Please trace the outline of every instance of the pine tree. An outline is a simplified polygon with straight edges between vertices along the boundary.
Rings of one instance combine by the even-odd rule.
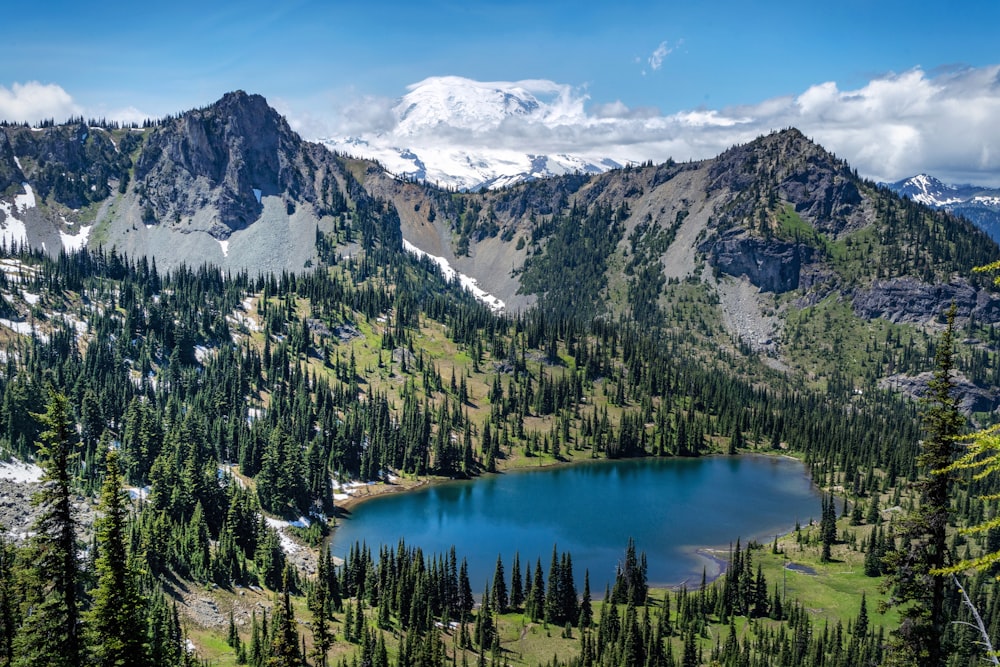
[[[868,542],[864,560],[864,572],[866,576],[875,577],[882,575],[882,535],[880,527],[876,527],[870,535]]]
[[[327,621],[329,602],[329,570],[330,564],[329,549],[324,549],[318,561],[317,578],[309,600],[309,607],[312,614],[313,648],[312,658],[316,667],[326,667],[328,652],[334,641]]]
[[[545,614],[545,588],[540,561],[540,559],[536,559],[536,563],[531,587],[526,606],[526,612],[533,621],[537,621]]]
[[[291,603],[289,589],[291,576],[287,566],[283,576],[283,589],[281,594],[280,603],[276,608],[273,621],[274,633],[271,645],[270,657],[267,663],[268,667],[298,667],[301,663],[299,651],[299,641],[294,614]]]
[[[70,467],[75,458],[74,450],[75,432],[68,400],[65,396],[50,389],[46,412],[35,417],[44,428],[38,447],[43,473],[41,489],[32,500],[42,510],[34,524],[34,534],[29,544],[28,598],[29,610],[15,640],[18,667],[74,667],[81,664],[81,628],[77,589],[79,574],[76,552],[75,525],[70,494]]]
[[[16,610],[15,579],[15,572],[14,565],[17,553],[16,549],[0,536],[0,665],[7,666],[13,663],[14,639],[18,623]]]
[[[498,556],[494,576],[492,589],[495,606],[498,614],[502,614],[507,612],[509,603],[503,563],[499,554]]]
[[[512,569],[510,593],[510,599],[509,604],[512,609],[520,609],[524,601],[524,596],[519,555],[516,551],[515,554]]]
[[[144,603],[135,574],[132,570],[127,545],[128,500],[123,488],[123,477],[117,450],[111,449],[106,456],[106,472],[101,494],[101,507],[103,514],[96,524],[98,556],[96,560],[97,586],[92,593],[93,603],[88,615],[88,642],[94,654],[94,664],[104,667],[139,665],[146,662],[146,635],[138,629],[146,627],[147,617]]]
[[[580,610],[578,626],[581,630],[585,630],[591,627],[593,623],[593,615],[591,595],[589,579],[589,569],[585,570],[583,594],[582,600],[580,604]]]
[[[820,535],[822,547],[821,562],[830,562],[831,558],[831,548],[836,538],[836,516],[833,495],[827,495],[822,500],[822,509],[820,527]]]
[[[916,662],[932,667],[943,664],[949,650],[944,644],[946,624],[945,611],[945,578],[934,572],[943,568],[947,562],[946,528],[950,506],[949,493],[951,474],[946,470],[952,462],[955,438],[961,430],[963,423],[955,393],[954,364],[954,323],[956,308],[953,303],[947,314],[947,324],[936,349],[936,370],[928,386],[929,394],[924,415],[925,436],[917,462],[924,476],[920,484],[921,497],[919,506],[905,521],[904,548],[897,552],[891,552],[885,558],[890,588],[889,604],[900,608],[901,624],[892,637],[891,659]]]

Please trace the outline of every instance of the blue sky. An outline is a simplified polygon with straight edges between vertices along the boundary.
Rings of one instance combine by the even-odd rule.
[[[448,2],[246,2],[218,5],[209,2],[125,3],[44,2],[5,11],[0,48],[0,116],[16,121],[37,113],[60,118],[60,112],[123,118],[164,115],[211,103],[232,89],[262,93],[306,135],[335,132],[349,114],[364,114],[358,100],[400,98],[410,85],[432,76],[454,75],[481,81],[547,80],[572,88],[590,110],[611,104],[661,117],[699,110],[735,113],[736,108],[758,110],[770,100],[800,97],[813,87],[832,82],[842,95],[917,69],[925,81],[940,82],[954,73],[1000,64],[995,27],[1000,24],[1000,3],[891,2],[843,0],[834,3],[663,1],[637,2]],[[994,163],[981,157],[969,174],[996,178]]]

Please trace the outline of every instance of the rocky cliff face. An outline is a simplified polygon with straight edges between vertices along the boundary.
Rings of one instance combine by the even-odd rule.
[[[322,191],[324,180],[329,188],[332,162],[326,152],[303,142],[261,96],[241,92],[229,93],[213,106],[182,115],[151,133],[135,165],[135,184],[143,206],[145,222],[172,225],[180,229],[206,231],[218,240],[227,239],[234,231],[244,229],[262,216],[264,197],[278,197],[292,206],[307,204],[321,207],[332,204]]]
[[[24,176],[17,164],[10,141],[6,134],[0,134],[0,195],[8,194],[13,194],[12,189],[20,185],[24,180]]]
[[[762,291],[782,293],[798,289],[803,266],[812,262],[814,249],[803,244],[764,239],[752,236],[742,230],[734,229],[702,245],[700,249],[708,255],[710,263],[722,273],[737,277],[744,276]]]
[[[37,204],[26,216],[26,241],[54,253],[87,243],[113,246],[129,254],[154,256],[161,267],[210,262],[227,269],[259,271],[304,270],[317,261],[316,233],[333,229],[356,197],[368,197],[360,188],[348,195],[348,179],[338,158],[321,146],[303,141],[262,97],[237,90],[209,107],[185,113],[148,128],[91,127],[81,122],[45,128],[4,127],[0,131],[0,195],[19,196],[24,181],[32,188]]]
[[[853,308],[858,315],[866,319],[883,318],[896,323],[925,323],[933,319],[939,319],[942,314],[953,302],[956,306],[956,315],[960,318],[973,318],[977,321],[991,323],[1000,322],[1000,297],[988,291],[974,287],[965,279],[958,279],[946,284],[926,284],[910,276],[886,281],[875,281],[870,287],[858,290],[853,297]]]

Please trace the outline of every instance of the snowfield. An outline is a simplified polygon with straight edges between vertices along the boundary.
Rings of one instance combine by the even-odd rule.
[[[428,257],[439,266],[446,280],[451,281],[457,278],[464,289],[468,291],[478,300],[486,304],[495,312],[503,311],[506,305],[502,300],[488,293],[478,286],[476,279],[457,272],[445,258],[428,254],[404,239],[403,244],[406,251],[419,257]]]
[[[63,248],[69,253],[79,251],[86,247],[93,225],[88,226],[82,226],[77,234],[71,235],[61,231],[59,233]]]
[[[14,458],[9,461],[0,461],[0,479],[21,483],[36,483],[40,481],[42,476],[42,469],[38,466],[32,463],[24,463]]]

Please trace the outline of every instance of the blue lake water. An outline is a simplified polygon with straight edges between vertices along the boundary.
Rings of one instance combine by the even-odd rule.
[[[425,554],[444,554],[455,544],[458,559],[467,558],[472,589],[478,593],[492,577],[497,555],[502,555],[509,579],[514,553],[518,551],[522,568],[540,558],[543,572],[547,574],[553,548],[571,553],[575,576],[580,583],[585,569],[589,569],[593,594],[599,596],[615,571],[630,537],[647,557],[649,582],[654,585],[698,584],[704,567],[714,575],[715,565],[695,550],[701,548],[726,548],[738,538],[769,542],[774,536],[820,515],[820,496],[800,462],[786,458],[745,456],[696,459],[639,459],[574,465],[485,476],[476,480],[440,483],[410,492],[378,497],[357,505],[349,518],[340,520],[330,545],[334,555],[344,557],[355,541],[367,543],[377,557],[379,544],[396,545],[402,537],[408,545],[421,547]]]

